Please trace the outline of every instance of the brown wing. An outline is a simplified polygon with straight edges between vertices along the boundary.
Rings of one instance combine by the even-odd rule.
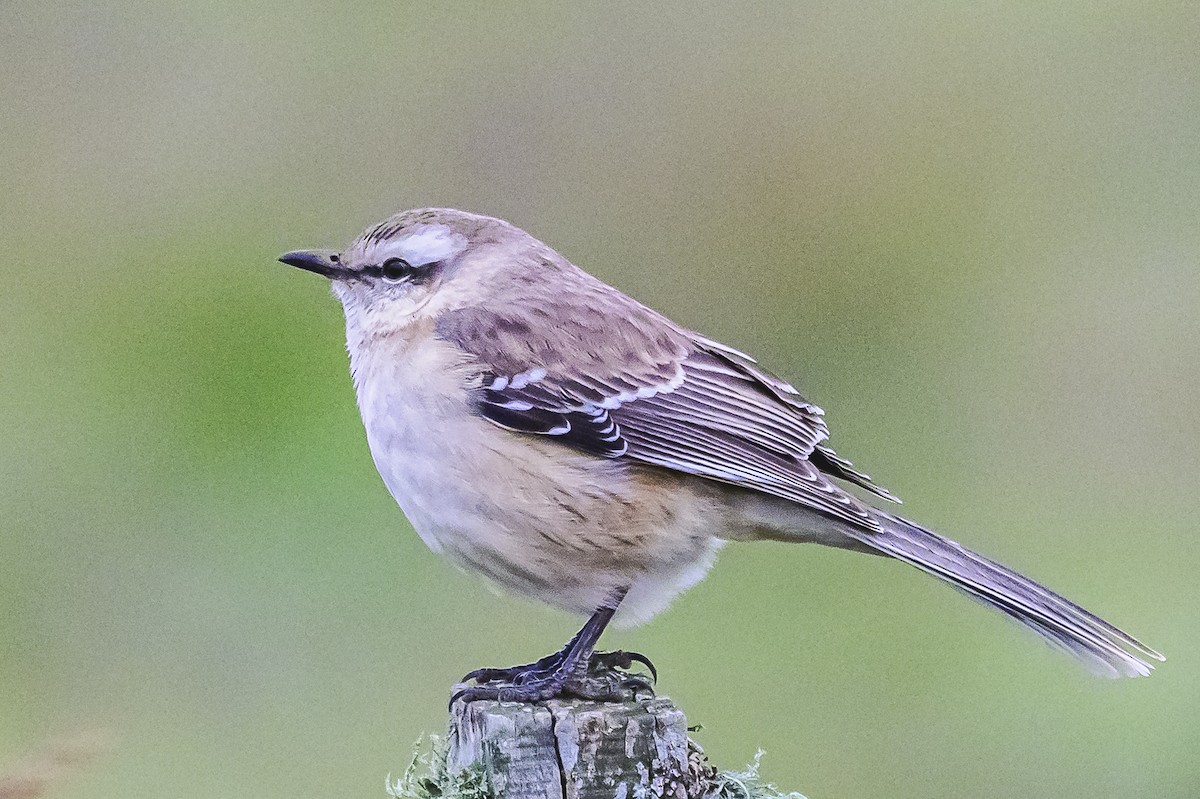
[[[479,307],[447,312],[438,323],[438,335],[476,358],[483,376],[477,397],[479,412],[494,423],[517,432],[550,436],[565,444],[603,457],[622,457],[767,493],[794,501],[866,529],[879,529],[869,508],[828,480],[821,468],[888,496],[824,445],[829,433],[819,408],[806,401],[792,386],[764,371],[743,353],[678,328],[665,318],[607,287],[597,290],[556,295],[554,302],[536,306],[521,302],[499,309]]]

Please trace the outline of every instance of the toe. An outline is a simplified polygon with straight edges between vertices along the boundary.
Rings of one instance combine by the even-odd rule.
[[[645,656],[636,652],[625,652],[630,662],[625,668],[629,668],[634,662],[642,664],[650,671],[652,682],[657,683],[658,676],[656,666]]]
[[[486,683],[504,679],[507,675],[508,670],[496,668],[480,668],[472,671],[465,675],[460,682],[469,682]]]

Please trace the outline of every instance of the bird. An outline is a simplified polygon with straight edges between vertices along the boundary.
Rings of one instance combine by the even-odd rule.
[[[762,540],[813,543],[892,558],[917,568],[1020,623],[1098,674],[1111,677],[1148,676],[1162,655],[1113,625],[1038,583],[884,508],[898,499],[834,451],[823,410],[744,352],[686,328],[594,277],[524,230],[497,218],[446,208],[421,208],[401,212],[368,228],[344,250],[298,250],[281,255],[280,262],[325,277],[344,310],[350,370],[369,449],[383,482],[427,547],[509,591],[587,618],[562,650],[527,664],[470,671],[451,700],[541,701],[563,695],[610,700],[649,684],[631,665],[654,666],[641,653],[597,651],[600,636],[611,621],[628,626],[645,622],[705,576],[725,542]]]

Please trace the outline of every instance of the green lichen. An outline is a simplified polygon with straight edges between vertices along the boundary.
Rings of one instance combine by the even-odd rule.
[[[715,775],[702,795],[704,799],[807,799],[799,792],[784,792],[762,778],[760,774],[761,759],[764,753],[760,748],[755,754],[753,762],[741,771],[721,771]]]
[[[385,783],[387,794],[395,799],[494,799],[495,794],[489,779],[487,763],[481,763],[453,774],[446,768],[446,744],[441,736],[431,734],[416,741],[411,761],[401,776],[394,781],[389,773]]]

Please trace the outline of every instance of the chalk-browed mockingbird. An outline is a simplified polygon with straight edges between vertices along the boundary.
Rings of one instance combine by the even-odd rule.
[[[595,653],[596,642],[609,621],[644,622],[704,576],[725,540],[775,540],[817,543],[891,557],[909,563],[1024,624],[1098,673],[1114,676],[1147,675],[1160,655],[1105,621],[1053,592],[912,522],[862,502],[837,484],[847,482],[888,500],[892,496],[831,449],[822,410],[745,354],[669,320],[574,266],[547,245],[505,221],[449,209],[405,211],[365,231],[345,252],[288,252],[280,261],[327,277],[344,308],[353,381],[374,462],[388,488],[428,547],[512,590],[591,618],[562,651],[525,666],[471,672],[477,684],[458,693],[463,697],[538,700],[561,694],[611,697],[623,689],[610,668],[645,660],[632,653]]]

